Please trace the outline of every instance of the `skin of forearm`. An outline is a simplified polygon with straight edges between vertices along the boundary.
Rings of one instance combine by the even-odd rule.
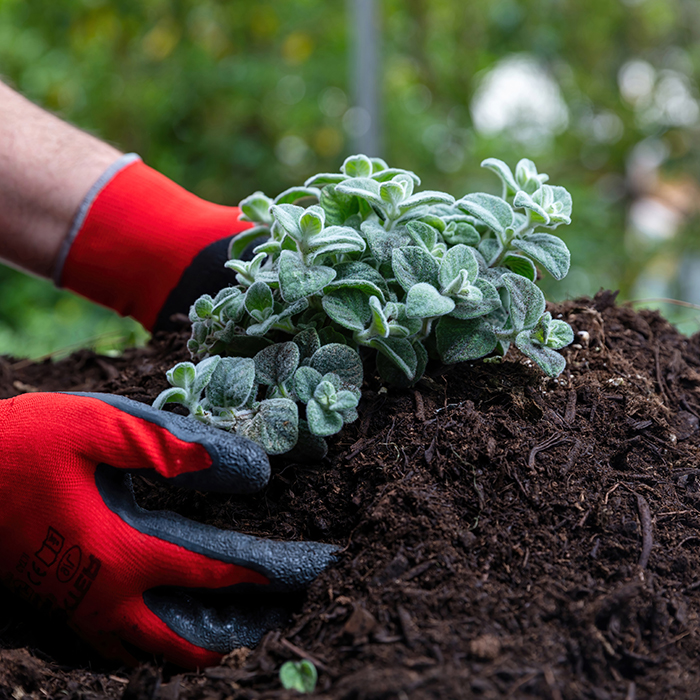
[[[0,81],[0,258],[11,265],[44,277],[50,277],[62,242],[68,233],[77,210],[90,189],[106,169],[122,155],[119,150],[67,123],[38,107]]]

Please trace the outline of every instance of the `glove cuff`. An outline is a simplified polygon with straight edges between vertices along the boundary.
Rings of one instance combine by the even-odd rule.
[[[211,203],[197,197],[146,165],[133,153],[117,160],[92,187],[79,210],[70,233],[61,250],[54,274],[54,282],[113,310],[124,316],[132,316],[147,328],[152,329],[164,304],[193,260],[203,249],[219,240],[232,236],[249,227],[249,223],[238,221],[240,209]]]

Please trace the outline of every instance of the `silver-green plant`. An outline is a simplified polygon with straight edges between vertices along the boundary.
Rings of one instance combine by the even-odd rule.
[[[357,155],[346,159],[339,173],[320,174],[272,199],[258,191],[241,202],[241,218],[255,225],[234,239],[226,266],[235,273],[235,283],[212,296],[202,295],[191,308],[192,336],[187,347],[200,364],[180,363],[166,374],[171,387],[160,394],[154,405],[181,403],[197,419],[254,439],[273,455],[296,449],[312,457],[326,454],[325,439],[356,418],[365,359],[374,355],[378,373],[387,384],[410,387],[420,379],[430,358],[449,364],[490,356],[503,357],[512,344],[552,378],[562,372],[566,360],[556,351],[573,341],[571,326],[547,313],[544,295],[535,283],[540,269],[560,281],[568,272],[571,257],[563,240],[547,232],[570,222],[572,200],[565,188],[550,186],[531,160],[521,159],[514,172],[502,161],[488,158],[481,165],[496,172],[504,186],[500,197],[481,192],[458,199],[439,191],[414,192],[421,180],[412,172],[391,168],[381,159]],[[250,261],[240,260],[240,253],[255,240],[263,238]]]

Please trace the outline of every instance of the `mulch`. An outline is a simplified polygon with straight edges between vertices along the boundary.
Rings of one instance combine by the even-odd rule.
[[[357,420],[333,440],[328,458],[316,465],[275,461],[269,487],[252,497],[206,496],[139,480],[136,494],[143,507],[169,509],[217,526],[279,539],[313,539],[341,545],[340,561],[318,577],[284,629],[269,632],[256,649],[234,651],[220,665],[191,674],[151,658],[134,670],[101,661],[65,627],[45,619],[6,593],[0,601],[0,698],[112,698],[162,700],[300,697],[281,688],[277,672],[285,660],[311,659],[320,671],[315,697],[342,700],[403,700],[407,698],[488,698],[615,699],[700,697],[700,466],[700,336],[684,337],[658,314],[617,305],[613,293],[601,292],[595,297],[550,306],[552,313],[572,323],[577,340],[564,351],[568,367],[558,379],[548,379],[515,352],[502,363],[474,362],[448,367],[435,366],[412,390],[386,391],[369,372]],[[108,391],[149,403],[166,386],[164,370],[187,357],[184,331],[155,337],[149,346],[110,359],[83,350],[62,361],[35,364],[6,358],[0,361],[0,399],[35,390]]]

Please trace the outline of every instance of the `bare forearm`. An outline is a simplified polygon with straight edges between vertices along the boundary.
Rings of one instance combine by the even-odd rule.
[[[0,82],[0,258],[16,266],[46,277],[50,276],[61,244],[83,199],[100,176],[121,154],[117,149],[45,112]]]

